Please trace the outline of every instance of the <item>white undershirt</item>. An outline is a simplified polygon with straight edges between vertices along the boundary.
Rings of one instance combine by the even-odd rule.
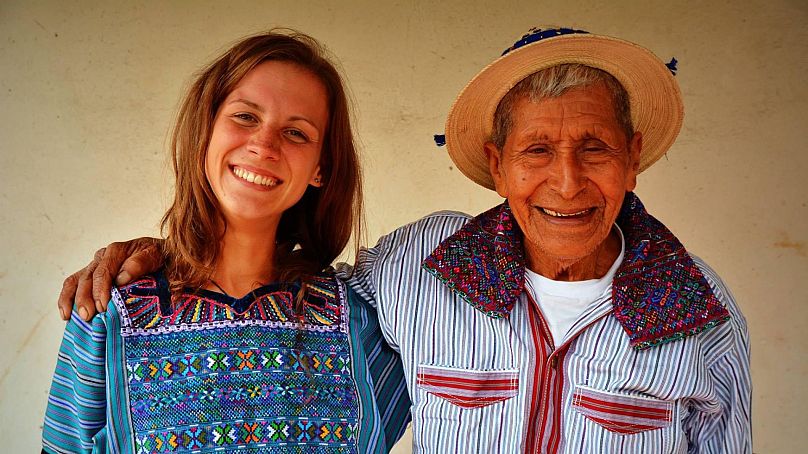
[[[616,271],[623,259],[625,246],[622,232],[615,223],[615,228],[619,235],[621,243],[621,251],[606,274],[602,278],[582,281],[556,281],[540,275],[526,268],[526,287],[539,307],[552,335],[554,344],[557,348],[571,327],[589,305],[598,299],[609,289]]]

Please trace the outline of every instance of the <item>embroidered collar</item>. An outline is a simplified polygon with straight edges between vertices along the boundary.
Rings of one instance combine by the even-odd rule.
[[[623,231],[626,247],[625,256],[615,276],[612,287],[612,312],[629,336],[631,345],[639,350],[686,337],[716,326],[729,318],[729,314],[714,295],[703,275],[680,242],[664,225],[649,214],[635,194],[627,193],[617,223]],[[507,202],[476,217],[440,244],[421,265],[475,308],[494,318],[507,317],[524,289],[524,256],[521,233]]]
[[[344,317],[342,288],[334,276],[323,273],[314,277],[306,284],[307,290],[301,302],[302,312],[296,310],[296,296],[300,288],[300,283],[272,283],[261,287],[242,298],[234,298],[211,291],[187,289],[177,298],[172,301],[167,280],[162,271],[117,289],[113,297],[122,315],[122,325],[126,333],[140,333],[190,330],[221,325],[242,324],[259,324],[320,331],[343,330]]]

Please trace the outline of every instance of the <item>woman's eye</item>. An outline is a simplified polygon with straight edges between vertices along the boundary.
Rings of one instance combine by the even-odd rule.
[[[245,123],[256,123],[257,121],[256,117],[253,115],[249,113],[245,113],[241,112],[243,113],[236,113],[231,116],[240,122]]]
[[[299,130],[295,129],[290,129],[285,131],[285,134],[293,141],[297,143],[303,143],[308,142],[308,138],[305,133]]]

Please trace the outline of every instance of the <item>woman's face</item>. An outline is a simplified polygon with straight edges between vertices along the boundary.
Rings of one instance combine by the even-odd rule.
[[[264,226],[264,222],[278,223],[283,212],[301,199],[308,185],[319,186],[319,161],[329,117],[326,88],[318,77],[295,63],[280,61],[267,61],[251,69],[226,98],[217,112],[205,161],[206,176],[229,226],[244,220],[252,226]]]

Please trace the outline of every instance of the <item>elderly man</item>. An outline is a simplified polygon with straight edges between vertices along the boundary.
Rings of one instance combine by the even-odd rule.
[[[668,67],[647,50],[632,43],[569,29],[533,30],[482,71],[460,93],[446,121],[446,146],[457,167],[473,181],[500,194],[506,202],[476,217],[449,212],[435,213],[383,237],[376,247],[361,252],[349,284],[378,305],[380,321],[389,343],[401,353],[412,401],[414,451],[436,453],[599,452],[751,452],[749,355],[746,323],[723,282],[701,260],[689,254],[673,234],[647,212],[634,192],[637,175],[658,160],[671,146],[682,124],[682,106],[678,87]],[[118,268],[120,259],[102,262],[101,270]],[[66,295],[71,297],[76,281],[66,283]]]

